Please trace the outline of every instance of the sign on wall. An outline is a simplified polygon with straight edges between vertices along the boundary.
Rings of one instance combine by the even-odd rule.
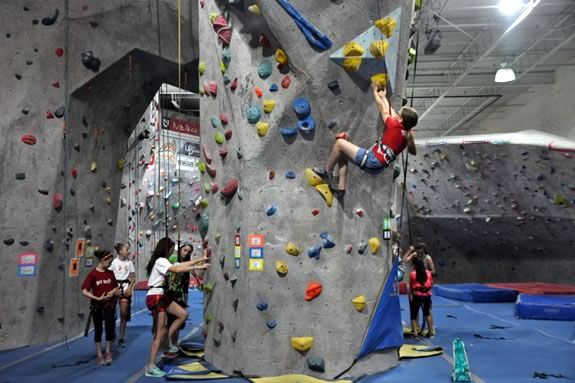
[[[37,253],[28,252],[22,253],[18,256],[18,276],[25,277],[36,276],[37,272],[38,262],[39,256]]]
[[[264,254],[265,236],[260,234],[252,234],[248,236],[248,243],[249,251],[248,270],[250,271],[264,271]]]
[[[79,258],[73,258],[70,260],[69,269],[69,277],[77,277],[79,274]]]

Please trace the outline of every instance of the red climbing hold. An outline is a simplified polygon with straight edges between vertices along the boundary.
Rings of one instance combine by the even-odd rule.
[[[72,168],[71,171],[71,175],[75,178],[77,177],[78,173],[77,169],[76,168]]]
[[[229,122],[229,120],[227,116],[228,115],[222,114],[221,113],[219,117],[222,124],[223,125],[227,125]]]
[[[213,97],[217,96],[217,83],[213,81],[209,81],[208,83],[209,91]]]
[[[222,15],[218,15],[213,22],[213,27],[219,38],[224,44],[229,45],[231,41],[232,34],[232,30],[227,21]]]
[[[57,193],[54,194],[53,199],[53,205],[54,209],[58,211],[61,210],[62,206],[62,201],[63,199],[62,194],[57,192]]]
[[[316,208],[317,209],[313,209],[311,213],[313,213],[311,214],[315,216],[318,215],[320,212],[320,210]]]
[[[213,193],[217,193],[219,189],[219,187],[217,183],[213,183],[211,186],[211,192]]]
[[[234,195],[239,187],[239,183],[238,179],[235,179],[235,178],[228,181],[220,193],[223,199],[224,198],[231,199]]]
[[[53,119],[54,117],[53,113],[51,112],[47,112],[46,118],[49,119]]]
[[[202,149],[205,161],[207,162],[205,163],[211,164],[212,162],[212,158],[208,151],[207,147],[204,143],[202,146]]]
[[[224,133],[224,137],[225,135],[226,140],[230,140],[232,136],[232,134],[233,134],[231,129],[227,129]]]
[[[268,173],[269,180],[273,180],[275,177],[275,172],[274,170],[270,170]]]
[[[236,78],[235,77],[230,86],[231,91],[235,91],[238,85],[238,79]]]
[[[201,8],[204,8],[205,4],[205,0],[200,0],[200,4]]]
[[[89,7],[88,5],[84,5],[83,7],[82,5],[82,10],[85,11],[86,11],[90,8]]]
[[[320,295],[322,291],[322,285],[315,281],[311,281],[313,282],[310,282],[306,290],[305,299],[306,301],[310,301],[314,299]]]
[[[260,37],[259,41],[261,46],[266,47],[271,47],[271,43],[265,34],[262,34]]]
[[[206,171],[210,177],[214,178],[216,175],[216,169],[215,169],[208,164],[206,164]]]
[[[60,83],[57,81],[56,81],[51,84],[51,85],[56,88],[60,88]]]
[[[261,98],[263,96],[263,92],[261,88],[257,87],[254,90],[258,98]]]
[[[56,56],[58,57],[62,57],[64,53],[64,50],[61,48],[56,48],[55,51]]]
[[[220,148],[219,150],[219,154],[222,159],[226,157],[228,154],[228,148],[224,146],[225,147]]]
[[[30,134],[26,134],[26,135],[21,136],[21,141],[26,144],[28,145],[32,145],[36,144],[37,140],[36,137]]]
[[[285,89],[289,88],[289,87],[291,84],[291,77],[290,79],[289,75],[285,75],[281,82],[281,86]]]

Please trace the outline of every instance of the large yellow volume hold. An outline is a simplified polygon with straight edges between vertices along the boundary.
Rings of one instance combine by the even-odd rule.
[[[326,183],[325,182],[320,176],[319,176],[310,168],[306,168],[305,172],[304,172],[306,180],[307,180],[310,186],[315,186]]]
[[[349,72],[353,72],[358,71],[362,63],[362,58],[360,57],[349,57],[351,58],[347,58],[343,61],[342,66],[345,70]]]
[[[352,299],[352,303],[356,310],[361,312],[362,311],[363,311],[366,305],[366,298],[363,294]]]
[[[333,194],[328,185],[326,183],[315,186],[315,188],[322,196],[325,200],[328,207],[331,207],[333,203]]]
[[[377,86],[379,90],[387,86],[387,74],[385,73],[381,73],[371,76],[371,82]]]
[[[372,42],[370,46],[370,52],[375,58],[382,59],[385,55],[387,51],[389,46],[389,42],[385,40],[378,40],[373,42]]]
[[[365,49],[355,41],[351,41],[346,44],[343,48],[343,55],[346,57],[354,57],[361,56],[365,53]]]
[[[299,351],[304,351],[308,350],[313,346],[314,338],[312,337],[292,337],[291,340],[291,344],[293,348]]]
[[[375,21],[375,26],[388,38],[390,38],[393,33],[396,26],[396,22],[393,18],[389,17],[384,17],[386,18],[379,19]]]

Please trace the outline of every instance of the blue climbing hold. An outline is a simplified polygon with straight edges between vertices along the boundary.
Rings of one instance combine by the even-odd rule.
[[[266,216],[271,216],[275,214],[277,210],[277,205],[274,203],[268,208],[266,214],[268,215]]]
[[[260,64],[258,68],[258,74],[260,78],[264,79],[268,78],[271,74],[273,69],[273,65],[271,61],[269,60],[265,60],[260,63]]]
[[[277,326],[277,322],[274,320],[270,320],[266,321],[266,324],[269,329],[273,329]]]
[[[299,120],[302,120],[306,118],[310,115],[311,111],[311,109],[310,105],[308,101],[302,98],[297,98],[293,103],[293,109],[297,116]]]
[[[310,133],[314,131],[315,129],[315,120],[310,116],[306,118],[297,122],[297,126],[299,130],[303,133]]]
[[[268,307],[268,303],[264,301],[259,301],[256,306],[259,311],[265,311]]]
[[[261,109],[257,106],[252,106],[248,108],[247,113],[247,118],[249,123],[251,124],[255,124],[260,120],[261,116]]]
[[[320,232],[320,236],[323,240],[323,248],[327,248],[326,249],[335,247],[335,243],[331,237],[327,232],[322,232],[321,234]]]
[[[220,119],[216,116],[212,116],[211,119],[211,123],[213,128],[218,128],[220,125]]]
[[[328,124],[328,127],[330,130],[336,127],[337,126],[337,122],[332,120],[332,122],[331,120]]]
[[[297,128],[282,128],[281,127],[280,132],[284,137],[292,137],[296,135],[297,135]]]
[[[229,66],[229,64],[231,61],[231,53],[229,47],[225,47],[223,50],[222,61],[226,66]]]
[[[310,258],[314,258],[318,260],[319,260],[322,247],[321,245],[316,245],[308,249],[308,255]]]
[[[226,75],[224,75],[223,78],[224,85],[228,85],[231,81],[231,79]]]
[[[295,172],[290,170],[286,172],[285,177],[288,179],[295,179],[296,175],[296,173]]]
[[[270,92],[274,92],[278,91],[278,87],[277,84],[273,83],[270,87],[269,90]]]
[[[332,46],[332,42],[327,35],[326,35],[318,29],[308,20],[287,0],[276,0],[292,18],[296,24],[300,29],[311,46],[319,50],[324,51],[330,49]]]

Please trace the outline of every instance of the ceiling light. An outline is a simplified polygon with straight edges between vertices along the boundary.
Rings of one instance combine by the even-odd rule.
[[[521,0],[500,0],[499,4],[498,5],[499,11],[503,14],[507,16],[511,16],[515,14],[521,9],[523,5],[523,1]]]
[[[500,83],[504,83],[513,81],[517,78],[516,77],[515,73],[512,68],[508,68],[506,63],[502,63],[500,68],[496,73],[495,78],[495,82]]]

